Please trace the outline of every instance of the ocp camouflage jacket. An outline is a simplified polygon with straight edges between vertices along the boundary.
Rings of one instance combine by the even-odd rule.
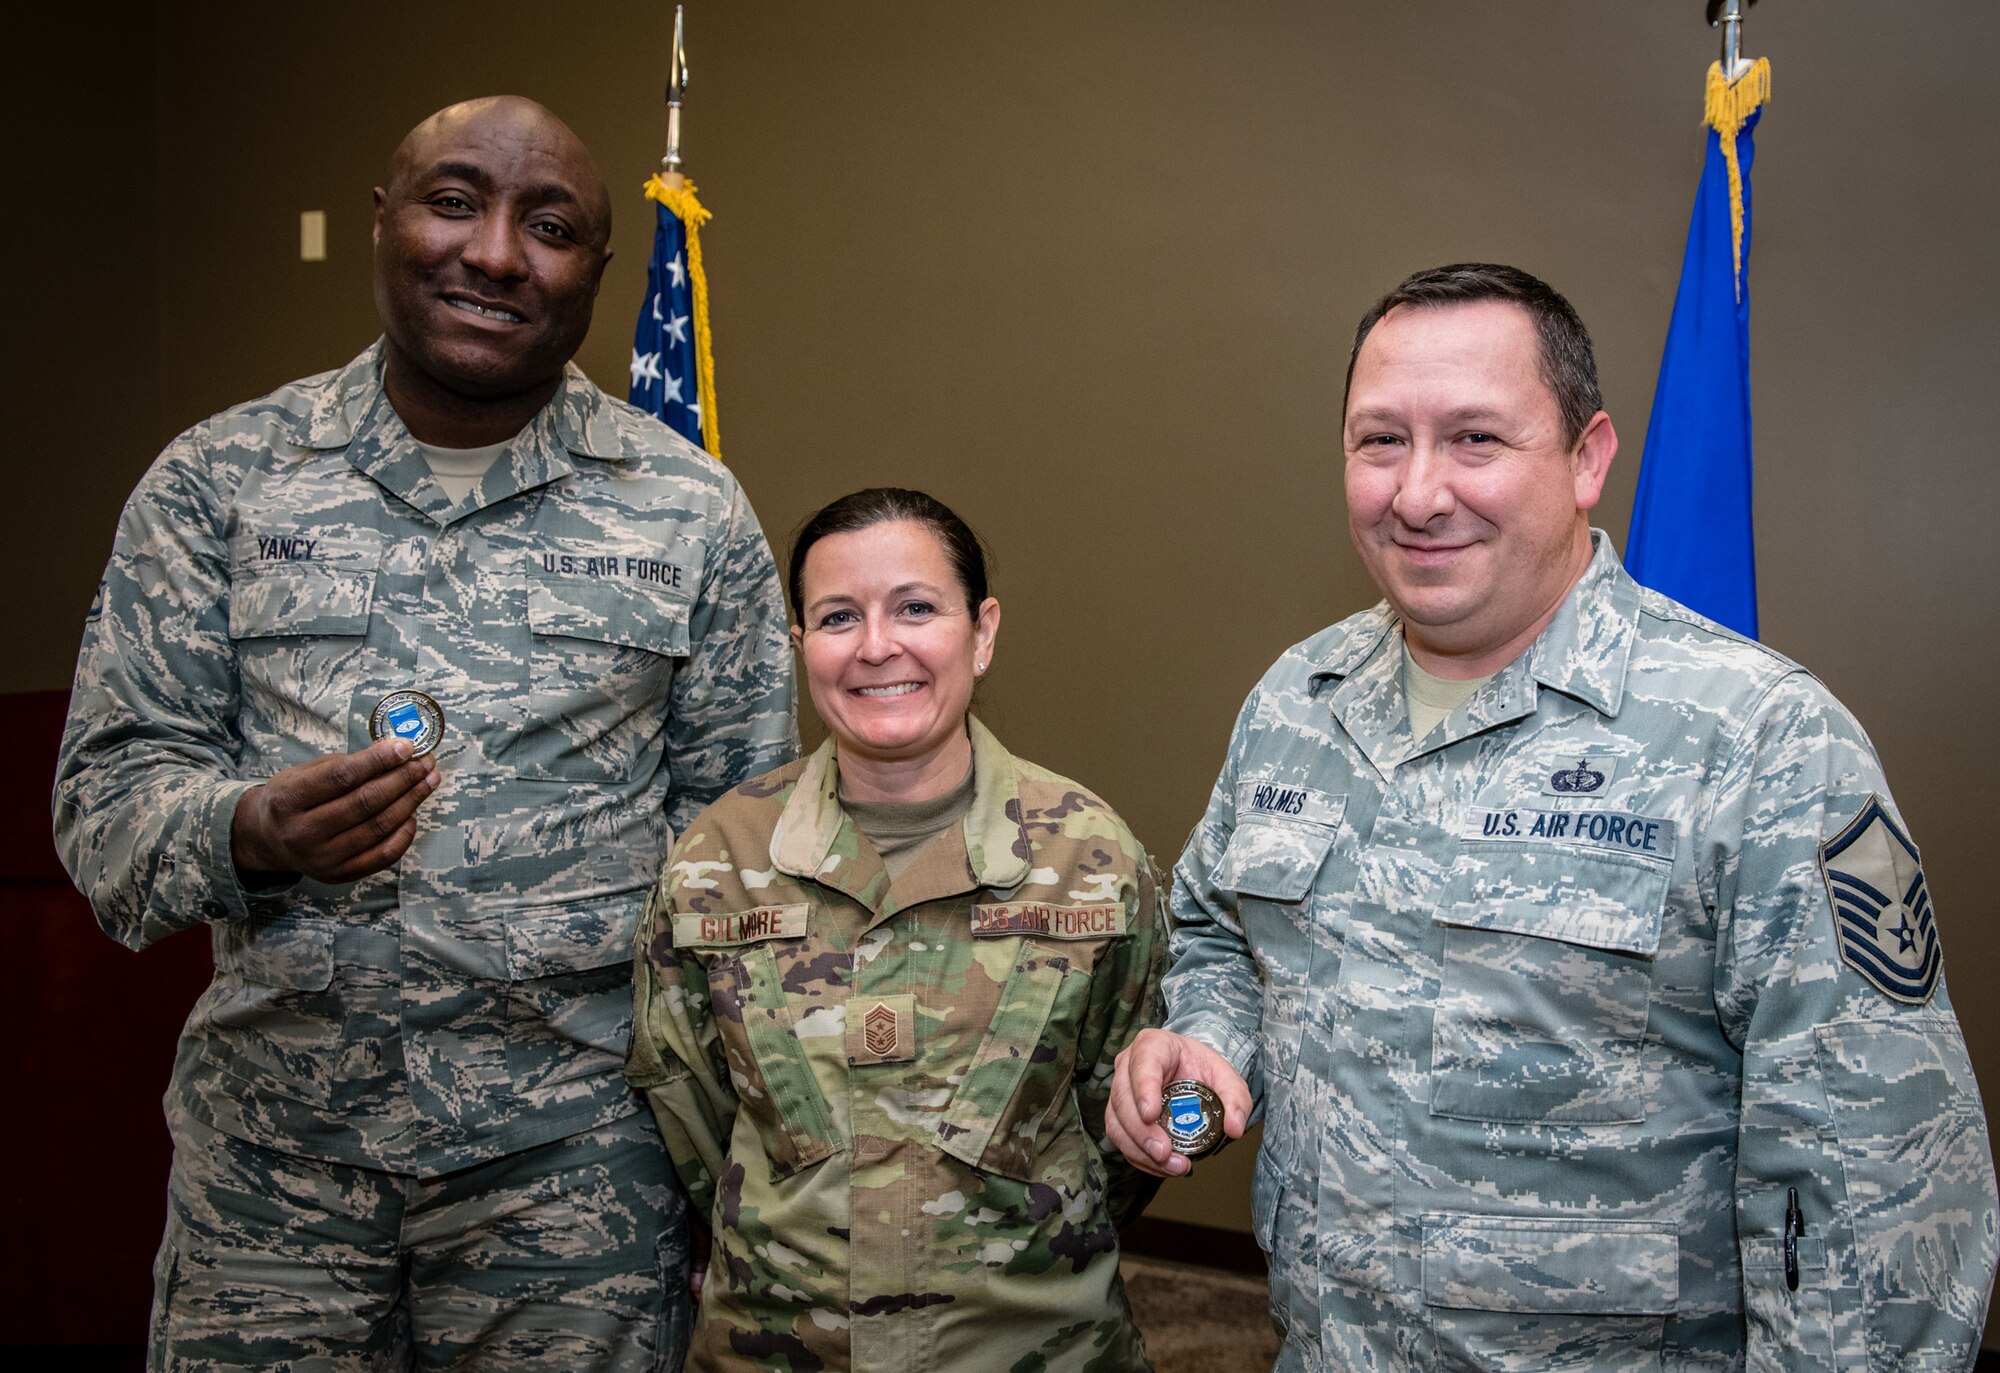
[[[1135,1214],[1151,1191],[1102,1136],[1115,1054],[1160,1016],[1156,989],[1165,938],[1156,877],[1140,845],[1108,806],[1068,780],[1016,759],[974,720],[974,800],[965,822],[928,842],[896,881],[838,803],[834,745],[724,795],[678,842],[641,927],[631,1081],[646,1092],[699,1214],[711,1217],[715,1241],[688,1367],[927,1369],[1010,1368],[1117,1370],[1146,1366],[1117,1275],[1117,1224]]]

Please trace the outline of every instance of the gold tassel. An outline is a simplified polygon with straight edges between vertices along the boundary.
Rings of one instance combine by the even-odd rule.
[[[716,400],[715,375],[706,280],[697,230],[712,217],[698,202],[694,183],[685,180],[681,187],[668,186],[656,173],[645,185],[646,198],[659,202],[680,219],[685,229],[698,369],[698,398],[701,409],[703,445],[712,456],[720,459],[719,422]]]
[[[1758,58],[1736,82],[1726,81],[1719,61],[1710,64],[1706,78],[1704,123],[1716,131],[1727,169],[1730,200],[1735,296],[1739,305],[1742,298],[1742,245],[1744,222],[1741,173],[1736,140],[1746,122],[1770,97],[1771,70],[1768,58]]]

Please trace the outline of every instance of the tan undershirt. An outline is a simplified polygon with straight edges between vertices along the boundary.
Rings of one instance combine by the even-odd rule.
[[[511,440],[480,448],[464,449],[439,448],[419,443],[419,448],[430,468],[433,479],[456,504],[475,488]]]
[[[1421,667],[1410,653],[1406,644],[1403,649],[1403,677],[1412,741],[1421,741],[1461,704],[1492,679],[1493,674],[1464,680],[1437,677]]]
[[[970,767],[958,787],[934,799],[917,802],[859,802],[842,797],[840,804],[882,858],[893,884],[924,843],[965,818],[972,806],[974,781]]]

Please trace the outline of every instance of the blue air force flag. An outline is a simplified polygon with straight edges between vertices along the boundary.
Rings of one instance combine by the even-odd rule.
[[[696,200],[692,183],[670,186],[657,176],[648,181],[645,193],[656,205],[656,229],[648,273],[647,295],[636,324],[630,370],[629,402],[653,414],[690,440],[719,457],[719,437],[715,414],[712,345],[709,338],[706,285],[701,266],[698,229],[709,217]]]
[[[1830,899],[1841,959],[1885,995],[1902,1002],[1920,1005],[1930,999],[1941,971],[1941,951],[1918,850],[1872,794],[1853,821],[1820,848],[1820,865]]]
[[[1758,633],[1753,529],[1748,266],[1751,242],[1750,173],[1754,156],[1753,132],[1769,90],[1769,62],[1762,58],[1734,82],[1725,82],[1717,63],[1709,70],[1705,120],[1711,130],[1646,436],[1624,564],[1636,580],[1753,639]]]

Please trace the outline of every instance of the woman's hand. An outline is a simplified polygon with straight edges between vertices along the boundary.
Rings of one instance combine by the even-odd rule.
[[[1190,1171],[1192,1162],[1173,1151],[1166,1131],[1158,1123],[1166,1083],[1189,1078],[1203,1082],[1216,1092],[1224,1107],[1224,1132],[1229,1139],[1239,1139],[1247,1127],[1252,1104],[1248,1086],[1225,1058],[1198,1041],[1160,1029],[1146,1029],[1117,1057],[1105,1132],[1133,1166],[1158,1177],[1180,1176]]]

